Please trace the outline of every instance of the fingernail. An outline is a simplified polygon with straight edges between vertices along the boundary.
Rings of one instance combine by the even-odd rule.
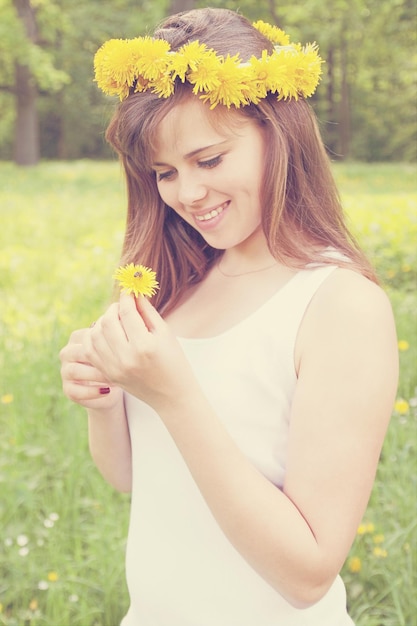
[[[99,389],[99,393],[103,395],[111,393],[110,392],[110,388],[108,387],[102,387]]]

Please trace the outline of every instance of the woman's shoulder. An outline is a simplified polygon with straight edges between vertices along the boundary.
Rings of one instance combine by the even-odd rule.
[[[357,312],[368,316],[373,314],[377,310],[391,310],[391,305],[388,297],[385,291],[377,284],[359,272],[352,269],[339,267],[333,272],[332,272],[318,292],[316,300],[316,306],[320,308],[329,310],[329,313],[345,311],[352,313]]]
[[[324,282],[313,298],[302,322],[297,343],[298,358],[307,350],[313,351],[323,350],[326,345],[332,344],[335,350],[342,354],[346,352],[352,353],[352,349],[356,350],[357,358],[364,354],[373,352],[375,356],[389,355],[394,358],[397,351],[397,345],[394,316],[388,296],[380,286],[352,269],[337,268]]]

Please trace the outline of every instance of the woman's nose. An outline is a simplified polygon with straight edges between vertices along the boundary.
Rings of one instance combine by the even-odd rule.
[[[186,206],[191,206],[204,199],[207,193],[207,186],[199,179],[198,174],[195,174],[183,175],[179,177],[178,198],[180,203]]]

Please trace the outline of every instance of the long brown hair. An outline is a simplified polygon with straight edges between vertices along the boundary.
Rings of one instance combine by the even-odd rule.
[[[305,100],[279,101],[271,94],[256,105],[252,104],[238,110],[239,115],[255,120],[267,135],[264,178],[262,186],[263,227],[271,253],[284,264],[300,268],[311,262],[334,263],[334,259],[322,255],[326,247],[334,248],[347,257],[346,265],[376,282],[374,271],[347,228],[337,189],[331,171],[329,160],[322,142],[314,113]],[[161,312],[171,309],[190,286],[202,280],[208,271],[223,252],[209,247],[200,234],[163,203],[158,193],[155,176],[150,166],[156,129],[167,112],[186,98],[193,97],[188,86],[178,83],[174,94],[167,99],[158,98],[153,92],[133,93],[119,105],[107,130],[106,137],[118,153],[126,174],[128,197],[127,223],[121,263],[135,262],[151,266],[157,273],[162,289],[153,297],[153,303]],[[174,51],[189,41],[198,40],[223,55],[239,53],[244,62],[253,55],[261,56],[262,50],[272,51],[272,44],[242,16],[226,9],[207,8],[189,11],[172,16],[163,22],[153,36],[169,40]],[[213,112],[216,123],[227,126],[230,112],[220,104]]]

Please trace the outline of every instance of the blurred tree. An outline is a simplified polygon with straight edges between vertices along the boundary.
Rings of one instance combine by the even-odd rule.
[[[415,0],[305,0],[301,3],[283,0],[210,0],[210,5],[238,10],[251,19],[263,19],[277,24],[287,30],[293,41],[317,41],[324,60],[322,83],[311,102],[319,116],[323,136],[330,152],[338,158],[352,158],[364,160],[413,160],[417,159],[416,92],[417,60]],[[48,158],[108,158],[110,152],[103,139],[103,130],[117,100],[103,96],[93,83],[93,56],[98,47],[109,37],[133,37],[151,31],[164,15],[196,6],[207,6],[205,0],[66,0],[0,0],[0,158],[11,158],[13,151],[13,122],[18,111],[16,90],[26,82],[15,70],[15,66],[25,68],[27,88],[36,99],[40,122],[40,143],[42,156]],[[16,8],[18,4],[29,5],[35,20],[32,40]]]
[[[1,105],[13,99],[14,106],[13,158],[19,165],[34,165],[40,157],[39,126],[37,104],[39,93],[54,93],[69,81],[69,76],[54,66],[53,56],[48,49],[53,31],[49,19],[53,3],[46,0],[31,1],[27,0],[0,0],[2,19],[0,29],[0,53],[2,60],[0,67],[0,88],[3,92]],[[7,121],[11,124],[12,116],[6,114]]]
[[[177,13],[195,8],[195,0],[171,0],[170,3],[169,10],[169,14],[173,14]]]
[[[166,0],[152,2],[145,0],[92,0],[88,3],[77,0],[58,0],[61,13],[66,14],[66,21],[58,39],[55,54],[57,65],[71,77],[71,86],[61,91],[56,98],[43,100],[41,109],[42,153],[47,158],[71,159],[76,158],[107,158],[112,154],[104,139],[104,129],[118,99],[104,97],[93,82],[93,60],[95,52],[104,41],[110,38],[129,38],[150,32],[156,23],[161,20],[166,12]]]

